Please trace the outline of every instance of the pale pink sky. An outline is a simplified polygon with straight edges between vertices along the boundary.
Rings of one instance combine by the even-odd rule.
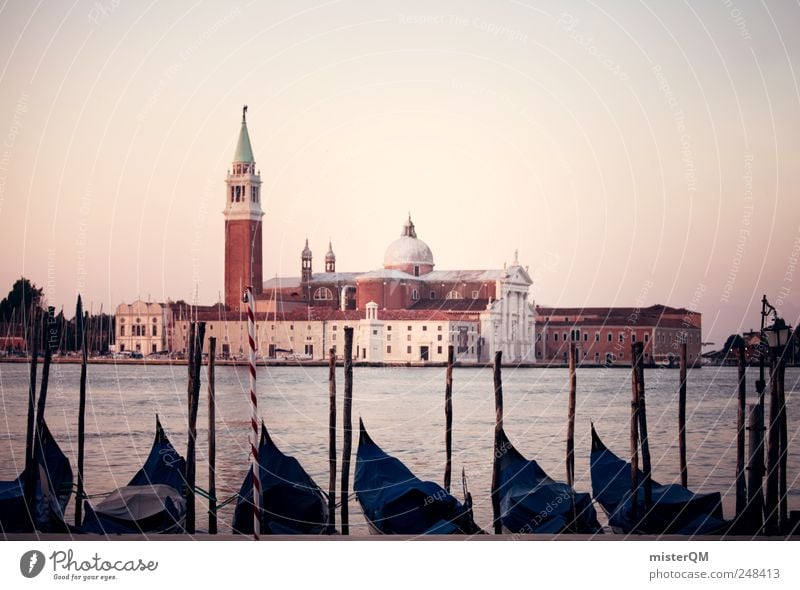
[[[396,237],[409,210],[439,269],[501,267],[519,249],[521,263],[530,265],[536,302],[549,305],[692,305],[704,314],[704,338],[720,343],[733,331],[757,326],[759,297],[766,292],[790,323],[797,324],[800,302],[800,225],[799,174],[800,122],[798,4],[790,2],[501,2],[152,2],[98,0],[70,3],[5,2],[0,13],[0,290],[22,274],[46,288],[50,302],[71,312],[78,289],[96,310],[141,297],[216,301],[222,288],[224,179],[231,160],[243,104],[249,104],[249,131],[263,182],[265,276],[299,274],[299,254],[308,236],[319,271],[329,237],[333,242],[339,271],[379,268],[386,245]]]

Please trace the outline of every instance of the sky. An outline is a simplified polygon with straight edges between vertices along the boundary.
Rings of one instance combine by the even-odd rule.
[[[225,176],[231,162],[244,103],[248,105],[248,128],[262,181],[264,276],[298,276],[305,238],[314,252],[314,271],[322,271],[328,240],[332,241],[339,271],[366,271],[381,267],[385,247],[398,236],[410,211],[419,236],[432,248],[437,269],[501,268],[517,251],[533,277],[531,293],[537,304],[567,306],[644,306],[660,303],[702,311],[704,340],[720,345],[730,333],[757,327],[762,293],[793,326],[800,316],[800,120],[798,2],[730,0],[687,2],[404,1],[140,2],[105,0],[48,3],[6,0],[0,10],[0,292],[23,274],[45,289],[48,303],[72,313],[77,292],[95,312],[138,298],[216,303],[223,286]]]

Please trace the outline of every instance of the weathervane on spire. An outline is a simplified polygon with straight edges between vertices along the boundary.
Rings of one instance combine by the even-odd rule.
[[[245,123],[246,121],[246,113],[248,109],[248,107],[249,106],[245,105],[243,107],[243,121],[241,122]]]

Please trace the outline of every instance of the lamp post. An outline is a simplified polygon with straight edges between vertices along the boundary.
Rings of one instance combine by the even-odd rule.
[[[762,303],[758,350],[759,376],[755,383],[755,387],[758,397],[758,402],[755,414],[750,420],[748,426],[750,441],[750,449],[748,461],[748,507],[750,527],[753,532],[761,531],[764,520],[764,512],[763,481],[765,469],[763,435],[765,429],[764,425],[765,395],[765,358],[767,350],[765,343],[765,319],[774,308],[770,305],[765,294],[760,302]]]
[[[765,528],[767,534],[779,534],[787,523],[786,492],[786,428],[785,399],[783,383],[785,368],[785,358],[786,346],[790,339],[791,329],[782,318],[778,317],[775,308],[766,303],[774,317],[773,324],[762,331],[770,352],[770,408],[767,449],[766,517]]]

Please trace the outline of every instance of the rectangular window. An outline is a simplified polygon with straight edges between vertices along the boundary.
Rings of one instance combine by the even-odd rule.
[[[410,335],[411,334],[407,335],[407,340],[410,341],[411,341],[412,336]]]
[[[595,332],[595,339],[594,337],[595,342],[599,342],[600,340],[600,332]]]
[[[333,331],[337,331],[338,327],[337,325],[333,325]]]
[[[475,290],[473,290],[472,293],[472,299],[478,299],[479,295],[479,291]]]
[[[631,335],[631,342],[634,343],[636,342],[636,335],[637,334],[633,333]]]
[[[553,335],[553,337],[554,341],[558,341],[559,337],[559,335],[556,331]]]
[[[387,326],[387,331],[391,331],[392,330],[392,326],[390,325]]]
[[[410,354],[411,352],[411,346],[408,346],[407,349],[407,353]]]
[[[442,354],[442,346],[438,346],[437,348],[437,352],[438,354]]]
[[[441,334],[437,335],[437,341],[442,341],[443,336]]]
[[[372,332],[373,336],[377,336],[378,332],[376,329],[375,330],[374,328]]]
[[[387,341],[391,341],[391,334],[388,334],[387,337]]]
[[[332,335],[332,340],[335,341],[336,341],[337,337],[337,335],[335,334]]]
[[[412,330],[412,326],[410,325],[407,326],[407,331],[411,331]]]
[[[612,342],[613,337],[611,332],[610,331],[607,335],[607,340],[608,342]]]
[[[294,330],[294,326],[292,323],[290,326],[290,330]]]
[[[565,331],[562,335],[563,339],[563,341],[567,342],[567,334]]]
[[[438,325],[437,329],[441,332],[442,330],[442,326],[440,325]]]
[[[625,339],[624,336],[624,332],[619,332],[618,338],[620,343],[623,343]]]
[[[157,336],[157,327],[156,325],[152,325],[152,336]]]
[[[427,331],[427,326],[425,325],[422,326],[422,331]]]
[[[435,291],[430,291],[429,299],[434,299],[436,298],[436,294]]]
[[[386,348],[386,350],[387,354],[391,354],[392,349],[390,344]]]
[[[586,332],[583,334],[583,338],[584,342],[587,342],[588,340],[588,332]]]
[[[649,342],[649,335],[650,334],[646,333],[644,335],[644,341],[645,343]]]

